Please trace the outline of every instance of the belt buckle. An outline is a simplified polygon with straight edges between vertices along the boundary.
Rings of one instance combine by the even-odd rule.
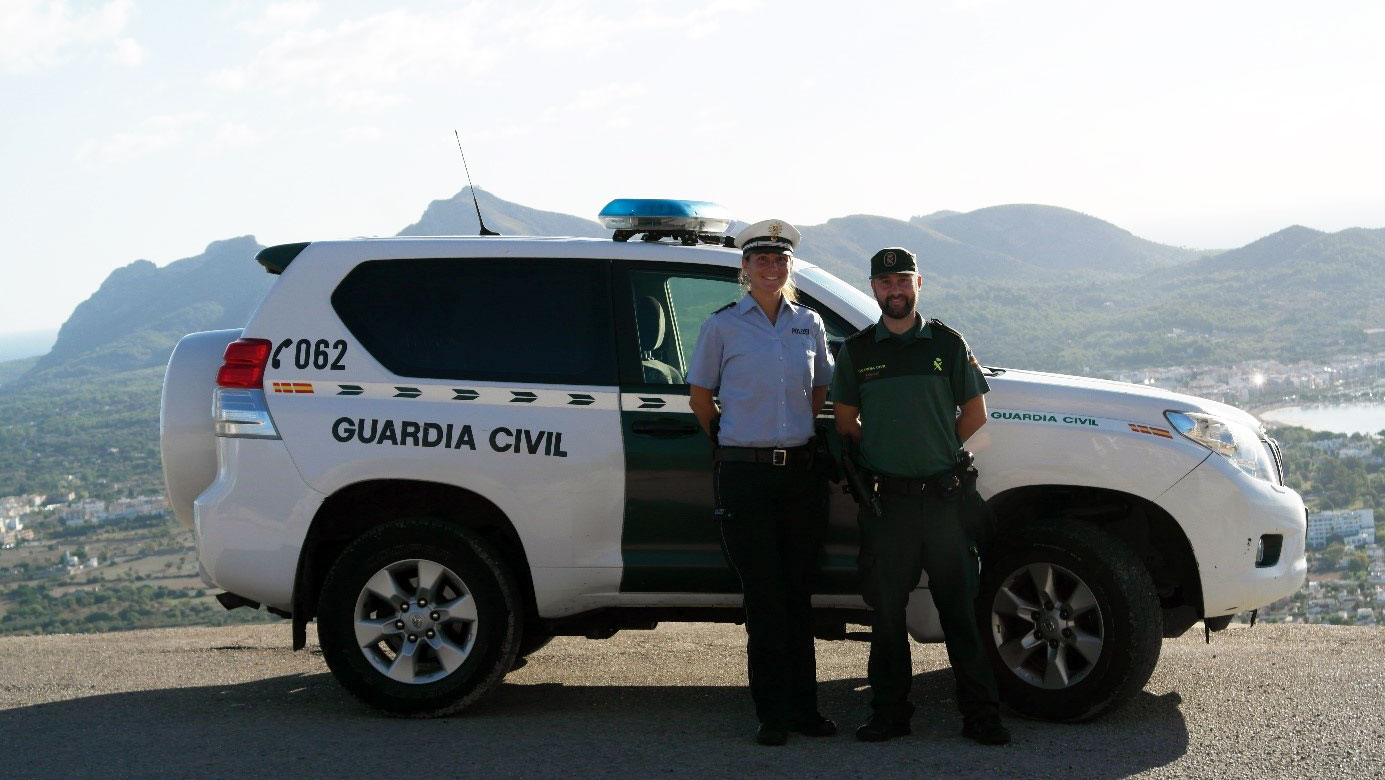
[[[787,449],[777,448],[772,450],[772,465],[777,466],[785,466],[787,463]]]

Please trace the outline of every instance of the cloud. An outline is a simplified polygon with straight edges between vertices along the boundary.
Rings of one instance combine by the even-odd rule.
[[[485,25],[484,6],[472,5],[464,8],[428,13],[394,10],[339,22],[332,26],[304,27],[312,15],[306,7],[293,12],[280,11],[280,17],[298,22],[290,25],[270,21],[270,13],[246,27],[270,39],[245,65],[217,70],[203,79],[205,85],[228,90],[268,89],[283,95],[312,91],[324,105],[347,110],[376,109],[396,105],[404,100],[393,86],[446,72],[461,77],[473,76],[491,67],[499,58],[498,43],[482,44]]]
[[[115,41],[115,48],[111,54],[110,59],[115,64],[127,66],[134,66],[139,64],[146,58],[146,51],[134,39],[126,37]]]
[[[258,36],[269,36],[287,29],[301,27],[321,10],[321,2],[287,2],[269,5],[260,18],[244,22],[239,25],[241,29]]]
[[[343,20],[318,23],[318,4],[300,3],[273,6],[240,28],[267,40],[246,62],[211,72],[202,79],[206,86],[230,91],[269,90],[281,95],[308,94],[317,105],[352,112],[378,110],[405,102],[413,89],[400,89],[445,76],[451,79],[474,78],[493,70],[508,58],[558,54],[571,57],[589,57],[633,35],[660,34],[706,35],[712,22],[755,5],[749,0],[717,0],[696,8],[665,12],[652,8],[622,13],[600,10],[605,6],[560,0],[535,7],[513,8],[507,4],[483,2],[423,9],[395,9]]]
[[[203,151],[214,154],[234,149],[250,147],[262,143],[269,138],[268,134],[258,132],[245,123],[223,123],[211,139],[203,145]]]
[[[341,133],[341,141],[346,144],[378,141],[383,136],[383,132],[379,127],[369,126],[354,126],[345,129]]]
[[[199,112],[173,115],[157,115],[146,118],[135,129],[116,133],[110,137],[102,140],[88,140],[78,151],[76,159],[80,161],[90,159],[109,164],[126,162],[172,146],[180,142],[187,127],[200,121],[205,117]]]
[[[113,0],[93,9],[74,11],[66,0],[5,0],[4,9],[0,11],[0,72],[21,74],[59,65],[66,61],[69,51],[109,43],[116,47],[110,58],[119,64],[132,65],[143,59],[143,51],[133,39],[121,36],[131,16],[132,0]]]

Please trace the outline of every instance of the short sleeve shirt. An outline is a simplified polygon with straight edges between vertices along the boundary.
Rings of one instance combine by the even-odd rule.
[[[814,418],[811,402],[812,388],[830,385],[834,371],[821,316],[810,308],[783,299],[774,325],[748,292],[739,301],[714,313],[702,326],[687,375],[688,382],[717,392],[722,411],[718,443],[728,446],[786,447],[804,444],[814,435]]]
[[[947,329],[939,328],[916,316],[914,328],[902,334],[892,334],[881,319],[876,325],[849,338],[839,354],[831,394],[833,402],[859,407],[862,427],[861,460],[864,467],[877,474],[913,478],[925,477],[951,468],[960,445],[956,433],[957,408],[990,389],[983,373],[963,338]]]

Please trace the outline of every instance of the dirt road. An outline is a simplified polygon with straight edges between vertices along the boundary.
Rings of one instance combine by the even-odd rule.
[[[823,712],[843,726],[842,735],[816,740],[795,736],[785,748],[753,745],[754,720],[744,682],[744,633],[738,626],[669,625],[652,632],[624,632],[605,642],[562,637],[537,654],[478,706],[458,716],[437,720],[394,720],[368,710],[340,690],[315,650],[291,653],[287,625],[159,630],[115,634],[0,638],[0,776],[8,778],[138,777],[221,778],[279,777],[312,778],[665,777],[932,777],[1175,778],[1385,777],[1385,628],[1265,625],[1222,632],[1207,646],[1198,631],[1165,643],[1162,660],[1146,690],[1125,708],[1094,723],[1067,726],[1009,718],[1016,744],[999,748],[978,746],[959,737],[949,673],[941,645],[915,646],[915,735],[883,744],[860,744],[849,733],[863,719],[866,646],[855,641],[818,643]]]

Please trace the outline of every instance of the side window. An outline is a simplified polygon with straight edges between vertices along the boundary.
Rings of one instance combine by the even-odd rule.
[[[367,261],[350,272],[333,293],[331,302],[340,319],[366,350],[391,372],[406,377],[573,384],[615,384],[616,374],[607,264],[593,261],[506,258],[502,259],[416,259]]]
[[[674,272],[634,270],[630,274],[638,355],[639,371],[645,384],[687,385],[686,375],[700,329],[708,317],[719,308],[738,299],[741,293],[738,283],[732,278]]]
[[[798,298],[800,303],[814,310],[822,317],[824,324],[829,345],[835,348],[850,335],[858,331],[838,315],[809,296],[799,291]]]

